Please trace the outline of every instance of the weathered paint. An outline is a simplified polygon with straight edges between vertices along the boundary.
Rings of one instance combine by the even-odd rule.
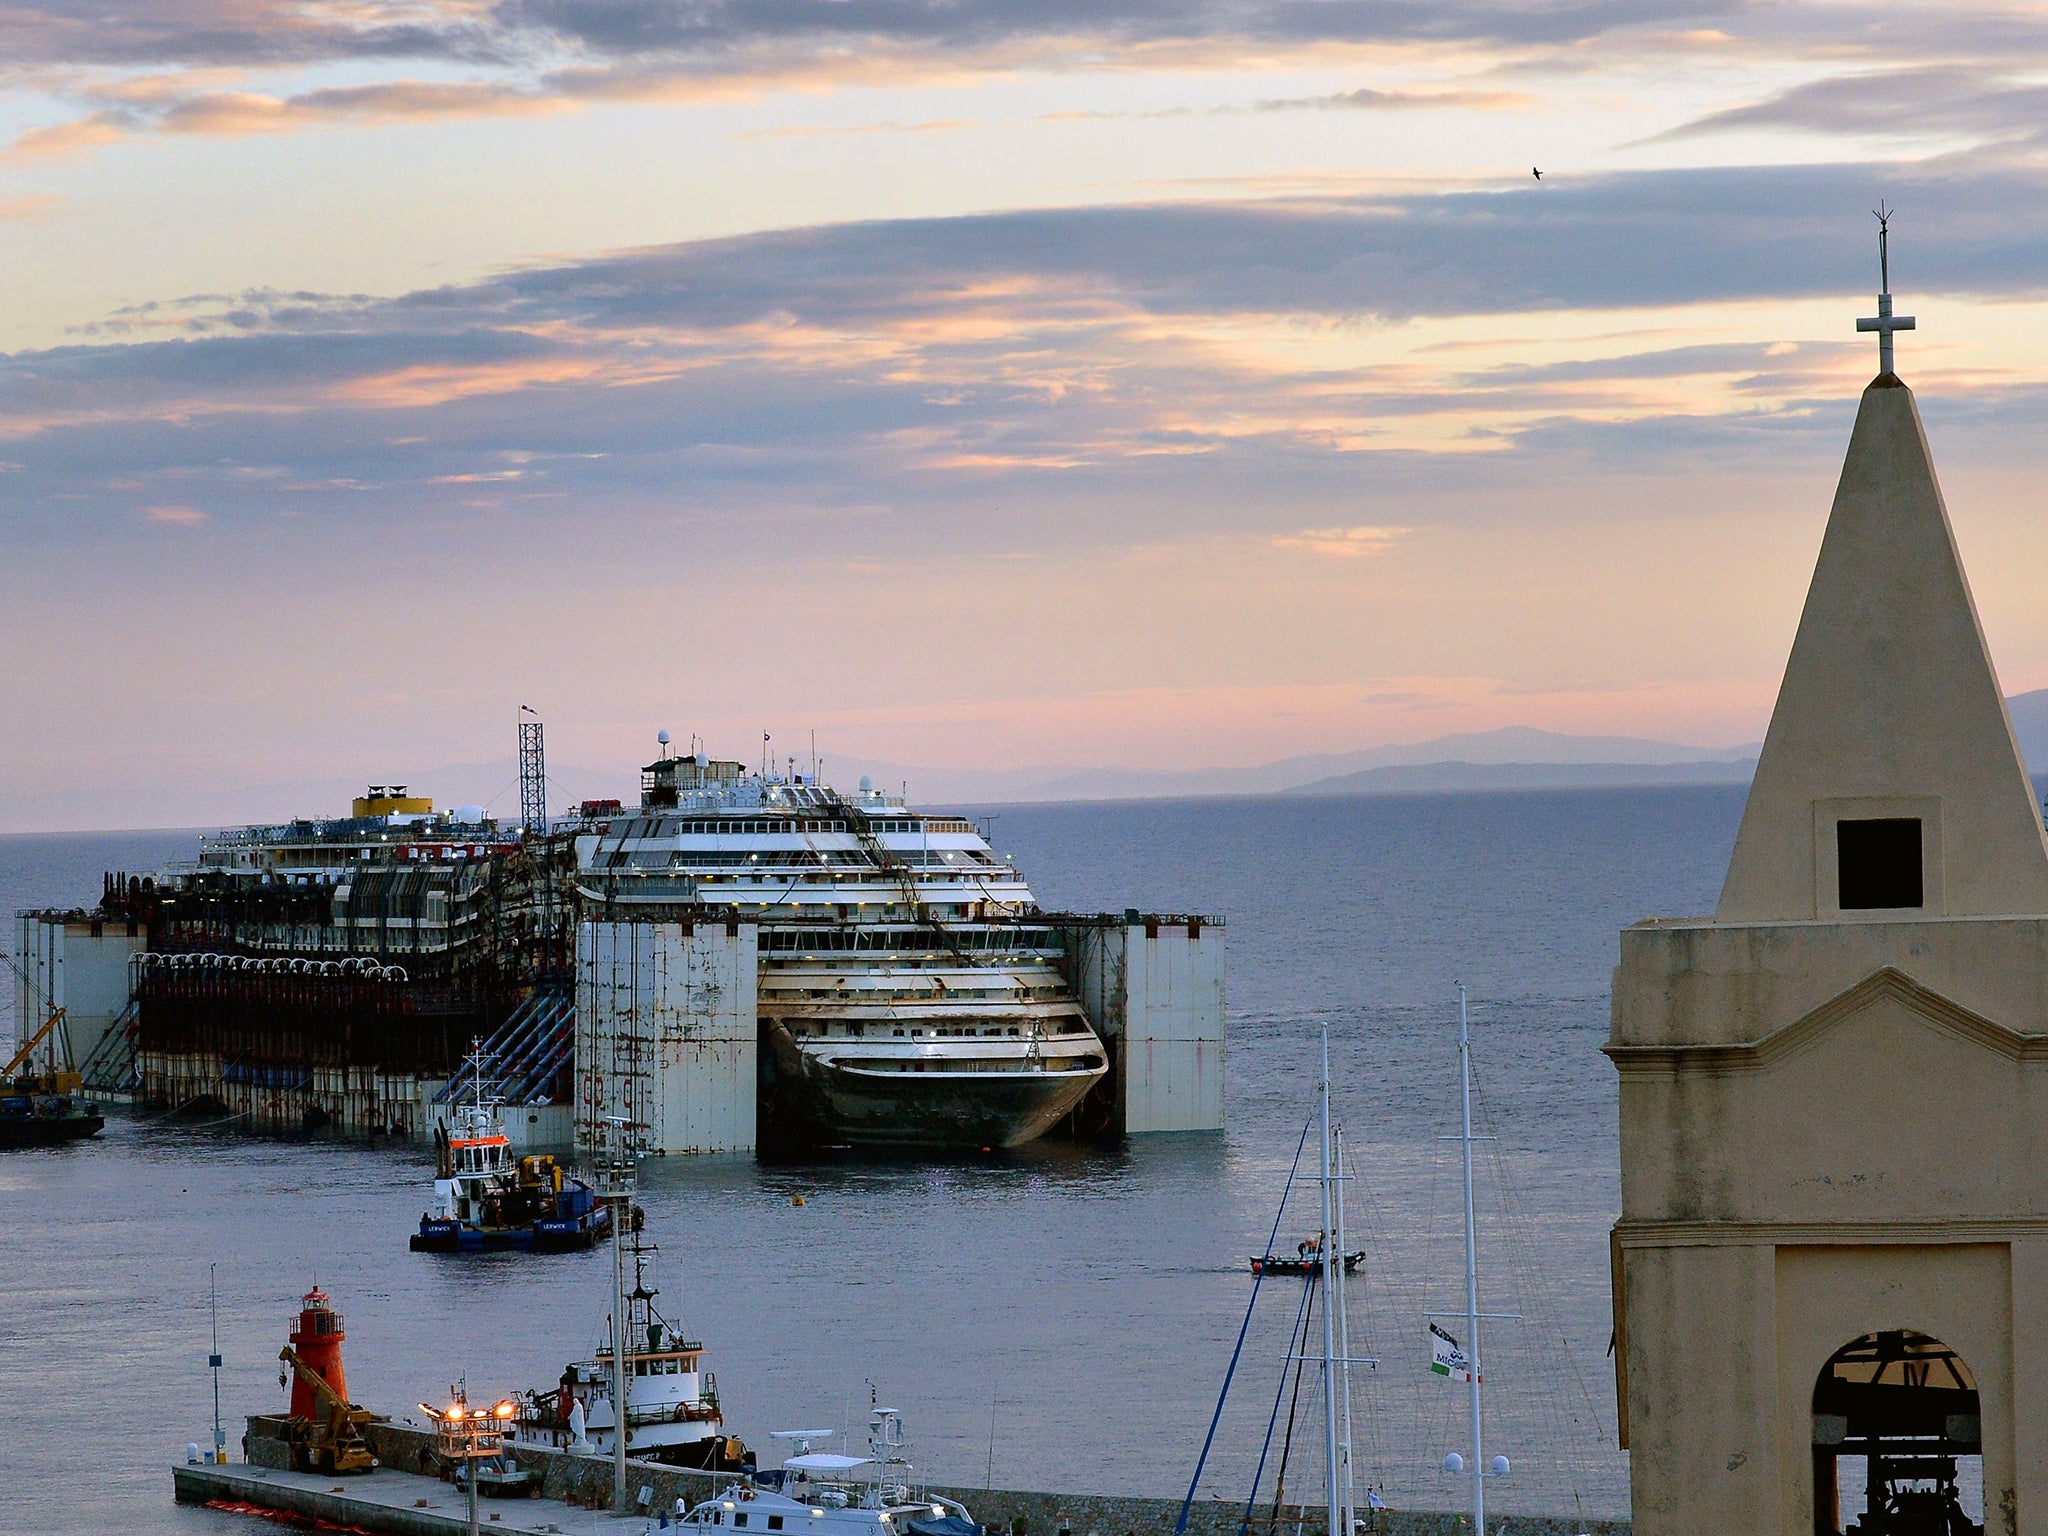
[[[1109,1043],[1116,1068],[1112,1082],[1117,1128],[1126,1133],[1221,1129],[1224,1122],[1225,1021],[1224,927],[1201,919],[1140,917],[1119,923],[1077,922],[1063,924],[1073,985],[1098,1033]]]
[[[754,924],[592,921],[578,929],[576,1082],[578,1139],[587,1146],[600,1137],[606,1116],[622,1115],[639,1127],[644,1151],[672,1154],[754,1151],[757,1140],[757,929]]]

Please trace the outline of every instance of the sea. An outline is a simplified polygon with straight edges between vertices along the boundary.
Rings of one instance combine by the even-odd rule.
[[[1354,1368],[1355,1467],[1392,1507],[1456,1508],[1468,1492],[1443,1459],[1468,1450],[1464,1388],[1430,1373],[1426,1314],[1464,1309],[1456,988],[1469,995],[1476,1089],[1480,1280],[1482,1335],[1486,1454],[1511,1460],[1488,1494],[1498,1512],[1597,1517],[1627,1513],[1627,1459],[1616,1443],[1607,1235],[1618,1209],[1615,1073],[1603,1055],[1618,928],[1643,917],[1710,911],[1741,814],[1740,786],[1340,798],[1276,797],[980,808],[999,850],[1015,856],[1047,908],[1197,912],[1225,919],[1229,1010],[1224,1131],[1131,1138],[1111,1149],[1046,1142],[1005,1155],[761,1165],[748,1158],[656,1159],[640,1181],[664,1312],[704,1345],[731,1430],[775,1461],[771,1430],[835,1426],[858,1447],[871,1403],[901,1409],[921,1471],[947,1485],[1245,1500],[1263,1458],[1263,1498],[1285,1459],[1288,1499],[1321,1497],[1315,1387],[1289,1367],[1303,1282],[1252,1279],[1247,1257],[1317,1230],[1312,1139],[1293,1180],[1325,1035],[1350,1164],[1349,1229],[1368,1256],[1351,1292]],[[301,1293],[318,1284],[345,1316],[347,1382],[355,1401],[402,1419],[464,1379],[472,1398],[546,1386],[596,1344],[611,1280],[607,1253],[454,1258],[407,1251],[434,1171],[427,1148],[278,1139],[119,1112],[89,1145],[0,1154],[0,1532],[251,1533],[248,1518],[173,1504],[169,1466],[222,1422],[238,1448],[244,1415],[282,1405],[277,1355]],[[0,911],[96,901],[103,869],[146,870],[193,851],[194,831],[0,836]]]

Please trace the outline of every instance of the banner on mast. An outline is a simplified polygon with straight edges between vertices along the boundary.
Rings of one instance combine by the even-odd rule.
[[[1428,1327],[1432,1350],[1431,1372],[1455,1380],[1471,1382],[1472,1378],[1468,1358],[1454,1337],[1433,1321]]]

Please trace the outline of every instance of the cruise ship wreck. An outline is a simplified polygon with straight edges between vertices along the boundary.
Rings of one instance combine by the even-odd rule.
[[[858,792],[744,772],[740,765],[691,756],[663,757],[646,768],[637,813],[596,808],[576,838],[577,898],[603,921],[586,929],[592,1000],[617,967],[617,923],[656,928],[670,915],[708,913],[747,923],[755,937],[754,1004],[764,1137],[788,1144],[1008,1147],[1035,1139],[1065,1120],[1109,1072],[1108,1052],[1062,969],[1067,947],[1014,866],[996,855],[974,824],[957,816],[915,812],[864,783]],[[610,1060],[622,1090],[645,1075],[630,1056],[643,1042],[590,1031],[593,1066]],[[674,1043],[691,1043],[678,1020]]]
[[[90,1089],[170,1111],[268,1130],[427,1138],[476,1087],[468,1058],[482,1059],[516,1146],[597,1145],[618,1117],[644,1152],[808,1152],[832,1148],[1002,1148],[1054,1134],[1085,1138],[1221,1126],[1224,1004],[1220,919],[1143,913],[1077,914],[1042,911],[1022,873],[965,817],[910,808],[897,796],[670,750],[664,732],[660,756],[642,770],[638,805],[596,800],[551,818],[530,803],[524,825],[503,826],[474,805],[448,814],[400,786],[376,786],[343,817],[241,829],[204,838],[195,860],[143,877],[109,875],[99,908],[16,916],[17,1018],[64,1009],[66,1042]]]

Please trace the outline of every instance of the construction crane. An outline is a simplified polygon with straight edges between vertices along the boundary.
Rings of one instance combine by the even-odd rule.
[[[377,1416],[344,1398],[288,1344],[277,1357],[302,1378],[329,1411],[325,1424],[315,1424],[301,1417],[288,1420],[288,1435],[301,1470],[332,1474],[372,1470],[378,1464],[360,1429]]]
[[[32,976],[9,956],[0,953],[0,962],[19,980],[24,1001],[33,1000],[46,1009],[45,1021],[24,1039],[15,1053],[0,1070],[0,1085],[16,1084],[18,1073],[23,1073],[22,1085],[34,1091],[53,1093],[74,1093],[80,1090],[80,1080],[70,1060],[70,1035],[65,1008],[53,1004],[36,984]],[[24,1072],[37,1048],[49,1041],[47,1070],[41,1073]]]

